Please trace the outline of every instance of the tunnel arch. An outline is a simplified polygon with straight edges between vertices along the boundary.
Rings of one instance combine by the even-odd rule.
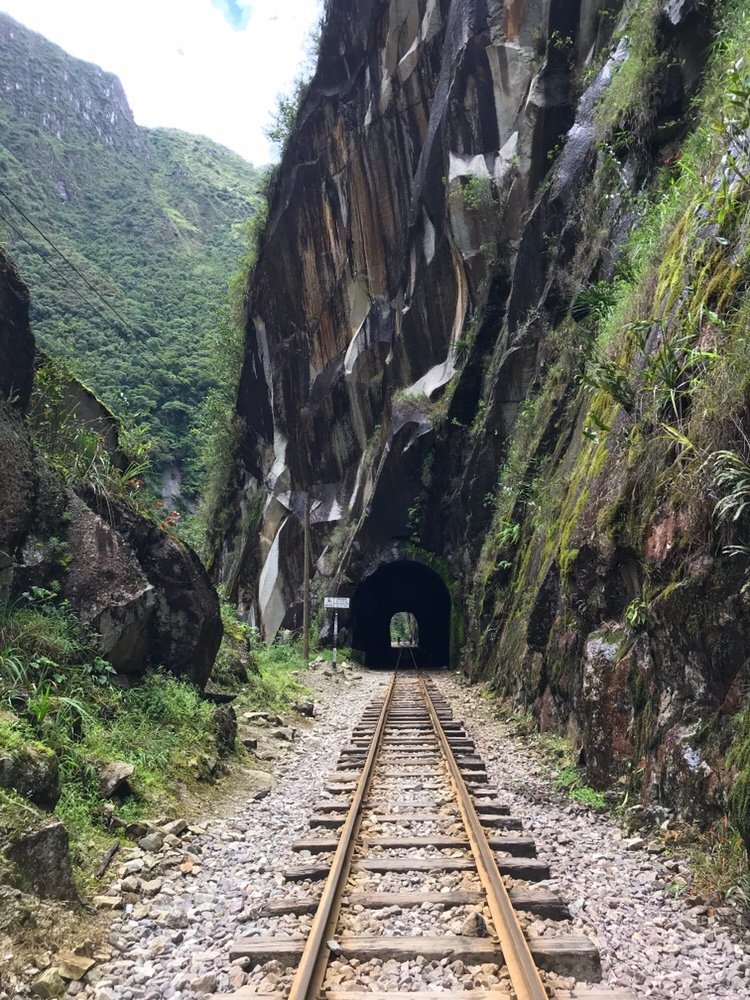
[[[439,575],[424,564],[409,560],[397,560],[380,566],[359,584],[352,599],[352,646],[365,654],[365,662],[368,667],[391,667],[396,665],[401,650],[391,647],[390,625],[393,615],[400,611],[410,612],[417,620],[419,631],[419,645],[413,649],[415,665],[425,667],[448,667],[450,658],[451,598],[447,587]],[[412,665],[411,657],[401,656],[401,665]]]

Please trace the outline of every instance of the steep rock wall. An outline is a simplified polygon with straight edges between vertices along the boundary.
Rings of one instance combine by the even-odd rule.
[[[268,231],[248,293],[247,353],[237,405],[244,428],[216,571],[267,638],[299,623],[302,567],[301,517],[310,491],[316,596],[336,590],[351,594],[386,561],[423,561],[445,580],[452,598],[454,660],[471,675],[491,678],[500,694],[532,708],[541,727],[568,731],[597,787],[619,782],[649,803],[703,818],[723,812],[728,788],[733,817],[750,840],[745,732],[749,634],[744,561],[727,554],[731,531],[716,524],[718,454],[742,454],[747,424],[745,358],[741,350],[745,295],[745,120],[721,96],[746,92],[726,77],[747,39],[738,6],[650,0],[607,4],[539,2],[401,2],[330,4],[318,68],[272,191]],[[724,44],[710,61],[709,46],[720,27]]]
[[[572,58],[545,43],[549,34],[578,25],[567,5],[430,2],[331,4],[317,73],[290,141],[273,195],[268,232],[248,300],[248,351],[237,407],[246,428],[237,480],[239,501],[220,556],[220,575],[232,583],[242,602],[272,636],[298,597],[298,516],[307,489],[312,491],[314,524],[356,522],[380,499],[379,483],[401,483],[399,499],[368,527],[368,559],[393,540],[409,536],[407,513],[420,488],[410,481],[434,434],[433,420],[414,403],[439,397],[456,372],[460,338],[481,297],[502,216],[485,217],[472,206],[471,195],[482,204],[491,191],[504,211],[503,238],[518,239],[520,217],[542,175],[539,166],[572,122]],[[267,486],[260,534],[255,493],[261,483]],[[586,3],[579,19],[588,24],[595,15]]]

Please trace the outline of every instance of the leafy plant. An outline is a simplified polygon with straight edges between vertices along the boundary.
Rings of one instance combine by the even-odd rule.
[[[571,316],[580,324],[597,326],[609,315],[616,301],[618,287],[615,282],[599,280],[580,291],[576,296],[571,307]]]
[[[644,627],[648,619],[648,603],[641,597],[637,597],[630,602],[625,611],[625,620],[627,625],[634,631],[639,631]]]
[[[137,452],[133,455],[125,457],[120,450],[114,418],[103,416],[96,426],[82,421],[78,414],[75,401],[75,378],[67,365],[57,359],[47,359],[37,371],[29,411],[29,427],[34,441],[50,466],[70,485],[88,484],[105,507],[115,499],[127,504],[144,516],[153,516],[153,505],[144,486],[150,467],[150,446],[144,432],[132,431],[128,439]],[[61,542],[56,540],[60,562],[68,558],[67,553],[59,553]]]
[[[747,857],[741,838],[735,829],[723,823],[718,823],[699,836],[698,843],[690,852],[689,861],[692,879],[691,890],[709,900],[733,899],[741,904],[747,889]]]
[[[501,546],[513,546],[517,544],[520,538],[521,530],[521,525],[515,522],[505,521],[498,527],[497,537],[498,541]]]
[[[470,177],[464,184],[462,188],[462,196],[465,207],[471,212],[477,213],[490,208],[493,204],[492,182],[490,177]]]
[[[279,95],[271,124],[265,131],[267,138],[271,141],[283,152],[288,142],[305,96],[309,89],[309,80],[299,76],[294,83],[291,93]]]
[[[36,725],[39,726],[43,723],[50,711],[53,705],[52,685],[50,681],[45,681],[37,686],[35,692],[28,700],[26,704],[26,710],[32,717]]]
[[[725,494],[716,504],[714,512],[719,521],[738,523],[750,505],[750,462],[736,451],[722,450],[713,454],[712,461],[714,468],[714,485]]]
[[[582,384],[591,390],[604,392],[620,405],[627,413],[631,414],[635,411],[636,393],[631,381],[631,373],[616,361],[608,359],[599,353],[595,353],[586,365],[581,377]]]
[[[668,415],[678,422],[685,416],[685,404],[696,387],[697,380],[704,375],[708,364],[717,358],[716,351],[700,350],[691,345],[690,338],[685,334],[665,339],[657,350],[648,356],[644,376],[645,385],[652,393],[657,414],[662,417]]]

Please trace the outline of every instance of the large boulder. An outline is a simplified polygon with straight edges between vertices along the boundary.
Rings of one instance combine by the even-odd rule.
[[[223,632],[218,596],[199,558],[189,546],[166,532],[160,525],[144,518],[122,503],[104,500],[90,488],[78,490],[78,494],[96,519],[96,531],[89,537],[92,526],[82,515],[79,521],[90,546],[110,546],[122,556],[121,571],[127,574],[134,592],[140,586],[145,599],[146,585],[151,587],[147,636],[137,661],[131,657],[131,669],[162,665],[175,675],[184,676],[203,689],[208,680]],[[87,562],[85,552],[77,556],[78,575],[76,579],[79,593],[86,593],[89,607],[96,606],[95,590],[99,585],[99,576]],[[102,525],[118,539],[117,544],[102,529]],[[112,622],[111,610],[104,619],[109,626]],[[111,607],[111,599],[105,596],[106,607]],[[125,550],[130,554],[126,561]]]
[[[67,535],[68,548],[72,558],[64,583],[64,594],[83,621],[91,625],[99,635],[100,653],[121,673],[143,670],[151,656],[156,599],[155,590],[144,573],[132,549],[112,526],[74,495],[70,499],[70,518]]]
[[[5,849],[6,858],[13,866],[13,880],[17,888],[37,895],[42,898],[77,901],[78,895],[73,878],[70,858],[68,833],[62,822],[55,820],[38,827],[27,830],[17,835]]]

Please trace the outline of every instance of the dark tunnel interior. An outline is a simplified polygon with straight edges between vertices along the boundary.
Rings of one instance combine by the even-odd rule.
[[[383,565],[362,581],[355,592],[352,602],[352,646],[364,653],[366,666],[375,668],[396,666],[400,659],[400,666],[445,667],[449,666],[450,650],[451,599],[448,590],[439,575],[421,563],[409,561],[398,561]],[[393,615],[401,610],[414,614],[418,624],[419,645],[411,651],[392,647],[390,625]]]

